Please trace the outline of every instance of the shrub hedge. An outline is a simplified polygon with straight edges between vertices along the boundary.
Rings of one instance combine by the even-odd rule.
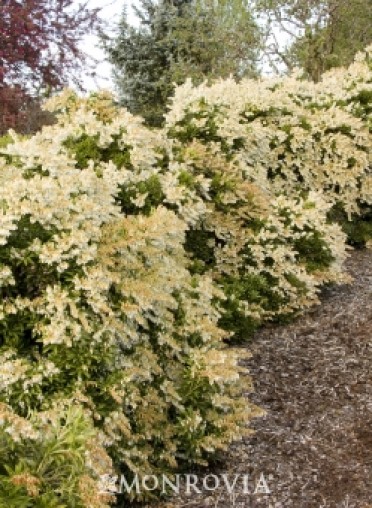
[[[252,388],[249,375],[240,376],[237,351],[225,344],[227,340],[246,340],[264,321],[285,321],[316,302],[324,284],[345,282],[346,235],[339,223],[361,244],[369,240],[371,210],[370,127],[371,51],[367,49],[350,68],[328,73],[320,84],[311,84],[295,76],[273,80],[234,82],[230,80],[194,88],[189,82],[177,89],[163,130],[148,130],[139,119],[116,106],[105,92],[83,99],[68,90],[50,100],[47,108],[58,113],[58,122],[27,139],[12,134],[1,146],[0,309],[0,504],[29,507],[76,507],[103,508],[115,502],[114,496],[102,490],[101,475],[122,473],[126,476],[169,473],[207,461],[246,432],[249,421],[262,412],[241,395]]]

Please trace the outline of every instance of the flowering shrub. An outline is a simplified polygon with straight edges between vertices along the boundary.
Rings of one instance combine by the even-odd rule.
[[[336,100],[337,104],[354,116],[363,120],[371,132],[372,128],[372,120],[371,116],[372,110],[372,46],[368,46],[365,50],[359,53],[356,57],[354,62],[347,68],[335,68],[325,73],[317,87],[319,99],[324,107],[330,106]]]
[[[178,465],[197,462],[203,464],[210,455],[244,433],[247,421],[259,411],[241,397],[241,382],[235,351],[226,349],[222,341],[226,333],[218,327],[219,311],[212,302],[223,297],[207,275],[190,274],[184,247],[186,229],[199,212],[193,205],[193,194],[186,186],[180,187],[171,172],[165,176],[160,163],[164,156],[159,148],[159,136],[150,132],[128,113],[115,111],[103,100],[80,101],[67,92],[61,104],[71,104],[60,117],[58,125],[48,127],[31,139],[17,140],[7,147],[7,160],[2,160],[0,200],[2,210],[0,236],[0,312],[1,362],[0,399],[6,414],[1,427],[6,446],[14,451],[11,457],[5,456],[0,470],[3,500],[13,499],[21,506],[52,506],[56,497],[69,506],[106,506],[108,502],[98,491],[98,475],[87,441],[95,443],[94,457],[110,455],[116,467],[129,474],[149,474],[172,470]],[[61,471],[47,487],[55,463],[50,461],[47,472],[43,466],[50,447],[63,448],[63,438],[69,435],[70,449],[77,448],[74,456],[60,454]],[[72,408],[70,417],[63,416],[64,407]],[[5,426],[9,419],[20,434]],[[249,388],[249,378],[245,378],[244,389]]]
[[[348,71],[358,91],[353,95],[351,85],[343,85],[356,100],[331,97],[331,74],[316,86],[293,77],[266,81],[228,81],[193,88],[189,83],[178,89],[164,130],[147,130],[139,119],[113,105],[110,95],[102,93],[82,100],[69,90],[51,100],[48,107],[58,113],[58,122],[27,139],[6,139],[0,151],[0,205],[2,210],[0,233],[0,443],[0,500],[20,506],[67,506],[103,508],[114,500],[99,489],[99,476],[116,471],[131,475],[160,474],[193,463],[206,464],[209,457],[245,433],[247,422],[261,412],[240,395],[250,387],[250,377],[239,375],[237,352],[223,344],[228,337],[243,340],[264,321],[282,320],[317,302],[322,285],[346,280],[342,267],[346,254],[344,232],[331,219],[337,212],[347,219],[359,216],[366,222],[366,211],[371,204],[370,188],[368,104],[363,100],[370,61],[359,59]]]
[[[328,108],[335,103],[350,114],[362,121],[371,134],[372,131],[372,46],[368,46],[366,50],[358,54],[353,64],[346,69],[334,69],[324,74],[322,81],[318,85],[318,99],[323,108]],[[362,245],[372,238],[372,188],[371,151],[369,151],[369,170],[363,180],[359,202],[359,215],[354,214],[350,222],[342,211],[339,206],[332,212],[332,217],[340,222],[354,245]]]
[[[188,231],[185,245],[193,262],[191,268],[195,273],[208,273],[224,291],[225,299],[222,303],[224,311],[220,324],[235,333],[235,339],[244,340],[264,321],[283,319],[317,302],[319,289],[324,283],[345,281],[341,266],[345,259],[345,236],[337,225],[329,223],[327,216],[330,206],[319,193],[310,192],[306,197],[273,196],[246,180],[237,166],[224,154],[194,139],[191,143],[171,144],[173,155],[184,168],[184,174],[189,174],[188,183],[206,201],[207,211]],[[197,186],[202,176],[203,188]]]
[[[171,108],[166,117],[167,134],[182,145],[196,140],[210,147],[211,151],[223,153],[230,162],[248,181],[253,182],[272,195],[285,192],[289,196],[314,191],[323,193],[326,200],[333,206],[340,206],[349,218],[353,214],[359,214],[361,205],[372,205],[370,165],[371,137],[368,128],[368,112],[370,107],[371,67],[369,61],[358,56],[358,62],[348,70],[338,70],[345,75],[340,88],[334,96],[331,91],[334,78],[330,74],[318,85],[300,79],[296,76],[263,81],[243,80],[238,83],[232,80],[219,81],[209,87],[206,83],[194,88],[190,81],[176,89]],[[353,88],[350,82],[358,82]]]
[[[343,234],[330,220],[341,223],[351,243],[364,244],[372,234],[371,219],[371,137],[368,123],[370,103],[371,71],[370,57],[368,48],[350,68],[333,72],[344,75],[332,93],[333,78],[329,73],[319,85],[302,80],[297,76],[260,81],[246,80],[238,82],[227,80],[195,87],[189,82],[177,89],[166,119],[166,131],[173,159],[185,166],[192,175],[202,175],[210,183],[204,185],[208,190],[207,199],[209,214],[202,222],[199,233],[190,232],[188,246],[199,266],[212,270],[214,279],[224,288],[227,298],[221,324],[233,329],[238,337],[244,337],[264,319],[281,319],[315,302],[319,288],[325,281],[342,281],[341,266],[345,256]],[[252,207],[252,195],[257,203]]]
[[[125,186],[120,185],[116,201],[125,214],[148,214],[153,207],[164,205],[188,224],[185,247],[192,257],[191,272],[196,273],[208,273],[224,291],[222,303],[224,314],[219,323],[235,333],[235,337],[246,338],[263,320],[283,318],[316,302],[319,289],[324,282],[344,281],[341,267],[345,257],[344,237],[336,226],[327,224],[326,215],[329,207],[321,196],[313,194],[307,198],[294,195],[281,205],[288,210],[280,210],[275,199],[268,206],[268,191],[247,181],[237,164],[213,142],[209,145],[196,140],[175,142],[160,132],[144,129],[140,122],[123,111],[114,112],[112,105],[101,98],[98,102],[93,97],[84,104],[84,112],[76,113],[76,96],[67,96],[54,99],[53,107],[61,108],[61,103],[68,105],[59,122],[68,127],[63,139],[59,134],[56,150],[64,149],[82,171],[93,162],[103,164],[114,163],[119,168],[116,178],[125,178]],[[125,128],[125,143],[117,141]]]

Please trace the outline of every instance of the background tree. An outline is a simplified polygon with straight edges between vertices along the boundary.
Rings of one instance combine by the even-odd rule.
[[[335,66],[350,65],[356,53],[372,42],[372,0],[257,0],[256,5],[257,12],[264,16],[267,26],[268,43],[266,47],[266,54],[274,67],[280,67],[283,63],[285,68],[289,70],[295,66],[301,66],[311,79],[318,81],[323,72]],[[286,43],[280,42],[285,37]]]
[[[196,83],[209,79],[220,77],[226,77],[231,74],[237,77],[255,74],[260,34],[246,0],[219,1],[205,0],[141,0],[141,8],[135,10],[141,23],[138,28],[130,25],[124,12],[118,28],[117,36],[111,41],[106,39],[106,46],[110,60],[114,67],[114,77],[122,104],[132,112],[144,116],[150,125],[161,125],[167,102],[175,84],[182,84],[188,76]]]
[[[178,19],[171,36],[175,37],[177,41],[177,54],[172,63],[172,75],[178,77],[177,71],[179,68],[179,80],[184,81],[185,76],[192,77],[194,82],[206,79],[212,79],[232,75],[236,78],[257,75],[257,63],[259,55],[260,33],[247,0],[196,0],[189,6],[185,16]]]
[[[39,97],[53,89],[58,89],[72,80],[78,83],[82,65],[86,64],[83,54],[78,45],[85,34],[99,28],[98,9],[90,9],[86,3],[78,4],[71,0],[1,0],[0,10],[0,131],[24,121],[23,113],[33,97]]]

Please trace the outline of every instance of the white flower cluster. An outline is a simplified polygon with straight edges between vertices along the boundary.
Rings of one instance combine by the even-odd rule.
[[[298,75],[261,81],[243,80],[238,83],[231,79],[217,82],[211,85],[205,83],[195,88],[190,81],[176,89],[169,112],[166,116],[166,127],[170,136],[183,142],[187,139],[198,139],[212,147],[227,154],[230,160],[247,179],[275,195],[281,193],[296,195],[299,191],[310,190],[324,193],[325,198],[332,204],[340,203],[348,214],[358,213],[360,202],[372,205],[371,186],[371,155],[370,114],[367,106],[371,103],[372,81],[371,47],[357,57],[357,61],[347,69],[337,69],[326,74],[321,82],[317,84],[298,79]]]

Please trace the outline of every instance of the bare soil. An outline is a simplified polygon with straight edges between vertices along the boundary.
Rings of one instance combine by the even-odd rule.
[[[254,356],[244,362],[254,379],[255,393],[249,395],[250,400],[266,410],[267,415],[251,423],[256,434],[232,445],[222,461],[203,474],[226,475],[232,480],[235,475],[250,475],[248,493],[240,476],[233,493],[229,494],[225,487],[211,491],[203,489],[201,493],[183,494],[160,506],[176,508],[200,508],[204,507],[225,508],[372,508],[372,255],[372,250],[354,251],[347,263],[348,272],[355,278],[352,284],[326,290],[322,296],[322,303],[289,325],[264,327],[248,347]]]

